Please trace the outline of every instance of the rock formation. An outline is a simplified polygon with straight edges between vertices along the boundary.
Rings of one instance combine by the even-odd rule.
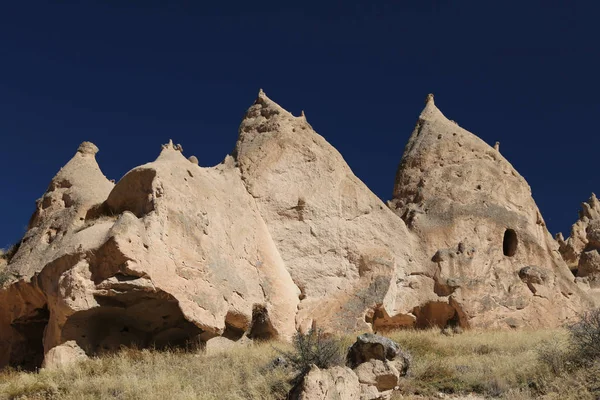
[[[455,317],[460,325],[485,327],[552,326],[559,324],[578,310],[591,304],[589,297],[574,284],[573,276],[557,251],[558,247],[548,232],[543,219],[532,197],[529,185],[500,153],[477,137],[446,118],[434,104],[434,98],[430,96],[405,149],[397,174],[391,206],[423,244],[419,254],[414,255],[415,263],[409,263],[408,273],[425,277],[428,286],[440,296],[440,301],[429,305],[432,320],[446,319],[451,313],[451,306],[457,310]]]
[[[296,400],[346,399],[377,400],[390,399],[394,390],[398,388],[401,377],[406,376],[410,366],[411,356],[400,348],[399,344],[387,338],[371,334],[363,334],[358,337],[356,342],[349,348],[347,356],[347,367],[337,366],[325,369],[321,369],[314,365],[303,378],[301,382],[291,392],[289,398]]]
[[[369,324],[365,320],[365,311],[369,309],[371,321],[374,307],[381,307],[383,315],[393,315],[407,311],[396,294],[398,281],[406,280],[406,264],[410,258],[412,243],[405,225],[354,175],[340,154],[322,137],[313,130],[303,115],[295,117],[272,101],[261,91],[255,104],[250,108],[241,124],[239,138],[234,154],[248,192],[253,197],[292,278],[300,290],[301,298],[295,324],[305,331],[317,322],[322,329],[337,331],[351,331],[369,329]],[[399,316],[401,324],[411,324],[411,316]]]
[[[115,184],[105,178],[95,160],[96,146],[85,141],[74,156],[55,176],[37,206],[18,250],[3,273],[9,279],[0,290],[0,366],[40,367],[46,353],[45,366],[52,367],[76,359],[132,345],[158,347],[200,344],[219,336],[235,341],[245,336],[251,339],[289,338],[296,330],[306,331],[315,325],[329,332],[379,331],[401,327],[555,326],[591,303],[587,293],[578,286],[548,232],[526,182],[497,151],[444,117],[429,98],[402,159],[389,208],[354,175],[339,153],[311,128],[304,114],[297,118],[272,101],[261,91],[240,125],[239,138],[232,155],[213,168],[199,167],[197,157],[184,158],[182,145],[167,143],[156,160],[133,169]]]
[[[583,203],[579,215],[579,219],[573,224],[569,238],[565,240],[561,232],[555,236],[559,246],[559,250],[562,256],[576,276],[576,282],[596,299],[600,300],[600,202],[593,192],[588,201]]]

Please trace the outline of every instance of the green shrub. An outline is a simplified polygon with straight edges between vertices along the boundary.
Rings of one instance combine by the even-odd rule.
[[[292,381],[297,384],[309,371],[312,365],[316,365],[319,368],[323,369],[344,364],[345,356],[343,352],[341,340],[335,337],[327,335],[321,330],[315,329],[311,329],[306,335],[298,332],[294,335],[292,344],[293,346],[293,351],[279,351],[285,358],[289,365],[296,373]]]

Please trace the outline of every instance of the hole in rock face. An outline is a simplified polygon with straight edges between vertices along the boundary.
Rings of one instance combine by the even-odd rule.
[[[399,329],[410,328],[414,327],[415,321],[413,316],[405,314],[399,314],[394,316],[390,316],[381,305],[379,305],[365,314],[365,322],[371,324],[373,331],[377,333],[391,331]]]
[[[248,335],[249,338],[259,340],[268,340],[277,338],[277,333],[273,327],[269,317],[267,309],[262,305],[255,305],[253,308],[252,321],[250,331]]]
[[[163,292],[153,293],[131,290],[112,296],[95,296],[101,307],[76,313],[69,318],[63,330],[63,341],[74,340],[89,355],[93,355],[116,351],[123,347],[147,348],[152,347],[159,349],[188,347],[199,343],[199,335],[204,331],[185,319],[175,298]]]
[[[507,229],[504,234],[503,243],[503,251],[504,255],[510,257],[514,256],[517,250],[518,242],[517,235],[515,231],[511,229]]]
[[[10,366],[19,368],[31,371],[41,367],[44,356],[43,337],[45,328],[48,322],[49,314],[47,307],[37,309],[31,314],[14,320],[11,324],[12,329],[15,331],[17,338],[12,344],[9,362]]]
[[[233,341],[236,341],[242,338],[250,324],[250,320],[244,315],[240,313],[230,311],[226,314],[225,321],[225,329],[222,336]]]
[[[236,341],[242,338],[245,332],[243,329],[241,329],[237,328],[230,324],[229,325],[226,321],[225,325],[225,329],[222,335],[224,337],[230,340],[235,341]]]

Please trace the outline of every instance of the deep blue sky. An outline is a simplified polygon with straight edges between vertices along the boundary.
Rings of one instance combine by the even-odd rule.
[[[596,120],[600,110],[599,2],[545,1],[494,2],[482,1],[301,1],[162,2],[160,1],[13,1],[0,4],[0,203],[1,217],[0,248],[21,238],[37,198],[42,195],[54,173],[71,158],[80,142],[90,140],[101,148],[97,158],[106,176],[117,180],[132,167],[153,160],[169,137],[182,144],[187,155],[195,154],[203,167],[219,163],[233,148],[241,118],[261,87],[273,99],[296,115],[304,108],[311,125],[340,151],[355,173],[384,201],[391,197],[396,168],[427,93],[434,92],[437,106],[450,118],[490,143],[500,140],[502,152],[528,181],[552,233],[568,230],[577,217],[579,203],[600,187],[598,180],[598,136]]]

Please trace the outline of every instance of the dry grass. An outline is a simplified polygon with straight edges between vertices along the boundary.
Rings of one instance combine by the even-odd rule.
[[[236,347],[216,354],[142,351],[127,350],[115,355],[90,360],[59,371],[42,371],[37,374],[11,371],[0,374],[0,399],[285,399],[293,371],[269,365],[279,354],[275,347],[288,351],[291,346],[283,344],[256,344],[245,347]],[[474,399],[480,398],[529,399],[595,399],[597,395],[588,378],[599,376],[596,369],[574,371],[565,367],[563,355],[568,351],[568,332],[564,329],[530,331],[468,331],[460,335],[444,336],[437,331],[399,331],[388,335],[413,354],[413,363],[408,377],[402,379],[401,392],[394,398],[411,399],[437,398],[440,392],[455,396],[473,394],[482,397],[464,397]],[[344,344],[352,344],[354,336],[343,337]]]
[[[211,355],[176,352],[162,352],[127,350],[111,356],[89,360],[59,371],[42,370],[38,373],[30,373],[10,371],[0,375],[0,399],[142,399],[155,400],[171,399],[175,400],[194,399],[283,399],[289,389],[286,370],[268,367],[271,360],[278,354],[269,344],[259,344]]]
[[[402,393],[432,398],[440,393],[461,395],[476,394],[486,398],[525,399],[595,399],[588,382],[576,371],[568,370],[565,365],[569,348],[569,335],[566,329],[552,330],[494,331],[468,331],[460,335],[448,336],[442,335],[437,331],[401,331],[388,335],[413,354],[413,365],[408,377],[402,381]]]

